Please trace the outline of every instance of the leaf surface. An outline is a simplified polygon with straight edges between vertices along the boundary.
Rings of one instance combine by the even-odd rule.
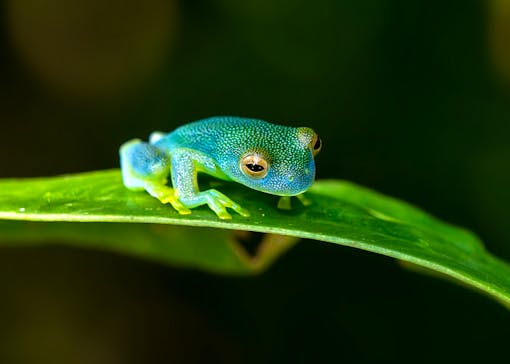
[[[17,245],[55,242],[107,249],[168,263],[225,273],[242,274],[260,271],[268,266],[301,237],[362,249],[396,258],[447,275],[486,292],[506,304],[510,304],[510,266],[487,252],[480,240],[470,232],[443,222],[411,205],[348,182],[335,180],[316,182],[307,195],[313,204],[305,207],[297,200],[292,201],[293,208],[289,211],[277,209],[278,197],[259,193],[238,184],[208,179],[202,189],[215,187],[250,211],[251,217],[244,218],[233,213],[233,219],[229,221],[219,220],[214,213],[205,207],[194,209],[192,215],[182,215],[143,192],[132,192],[123,187],[118,169],[49,178],[0,180],[0,219],[7,220],[0,224],[0,243]],[[267,233],[254,255],[250,255],[238,241],[245,239],[240,231],[250,231]]]

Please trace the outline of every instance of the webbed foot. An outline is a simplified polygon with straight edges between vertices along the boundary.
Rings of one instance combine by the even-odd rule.
[[[278,202],[277,207],[278,209],[285,210],[290,210],[292,209],[291,200],[291,196],[281,196]],[[312,204],[312,201],[306,197],[304,193],[295,196],[303,205],[304,206],[308,206]]]
[[[296,196],[298,200],[302,203],[303,206],[310,206],[312,203],[312,201],[304,195],[306,194],[304,193],[303,193]]]
[[[178,198],[175,193],[175,189],[168,187],[164,185],[151,183],[150,182],[145,184],[145,189],[149,194],[157,199],[164,204],[170,203],[175,210],[180,214],[191,214],[191,210],[184,205]]]
[[[216,214],[220,219],[230,219],[233,217],[227,212],[226,208],[230,208],[242,216],[247,217],[250,215],[248,211],[244,209],[237,203],[233,201],[229,198],[220,192],[214,189],[211,189],[206,191],[200,192],[193,196],[189,198],[183,199],[181,196],[180,200],[185,207],[191,208],[202,205],[207,204]]]

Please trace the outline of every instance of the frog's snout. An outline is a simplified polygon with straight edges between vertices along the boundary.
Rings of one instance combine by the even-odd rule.
[[[302,193],[308,189],[312,184],[314,180],[314,175],[309,170],[307,173],[295,174],[290,174],[286,176],[287,184],[286,191],[286,195],[296,195]]]
[[[290,174],[287,175],[287,179],[289,182],[293,182],[300,179],[304,181],[309,180],[310,178],[311,170],[308,168],[307,168],[303,170],[301,175],[295,174],[294,173]]]

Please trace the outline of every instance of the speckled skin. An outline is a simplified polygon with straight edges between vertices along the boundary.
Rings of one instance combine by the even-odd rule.
[[[164,203],[169,202],[180,213],[185,214],[190,213],[190,208],[206,204],[221,218],[226,219],[231,218],[225,208],[230,208],[247,217],[249,213],[227,197],[216,190],[199,191],[197,181],[197,172],[203,172],[221,179],[235,181],[256,190],[280,196],[289,196],[300,195],[312,185],[315,175],[315,166],[313,154],[310,145],[315,134],[311,128],[298,128],[275,125],[262,120],[233,117],[213,117],[184,125],[167,134],[156,132],[151,135],[149,144],[136,139],[125,143],[120,148],[121,165],[125,187],[139,191],[144,189]],[[261,156],[268,162],[267,173],[263,178],[253,178],[242,171],[240,165],[242,158],[248,153],[255,153]],[[168,175],[171,175],[172,188],[166,186]]]

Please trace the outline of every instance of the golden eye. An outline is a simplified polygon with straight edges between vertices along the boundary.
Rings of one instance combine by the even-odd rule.
[[[312,140],[309,145],[312,151],[313,155],[314,156],[315,156],[321,151],[322,147],[322,142],[320,138],[319,138],[317,134],[314,134]]]
[[[266,160],[260,155],[255,153],[253,153],[244,156],[241,160],[240,167],[244,174],[250,177],[258,179],[266,176],[268,172],[268,164]]]

